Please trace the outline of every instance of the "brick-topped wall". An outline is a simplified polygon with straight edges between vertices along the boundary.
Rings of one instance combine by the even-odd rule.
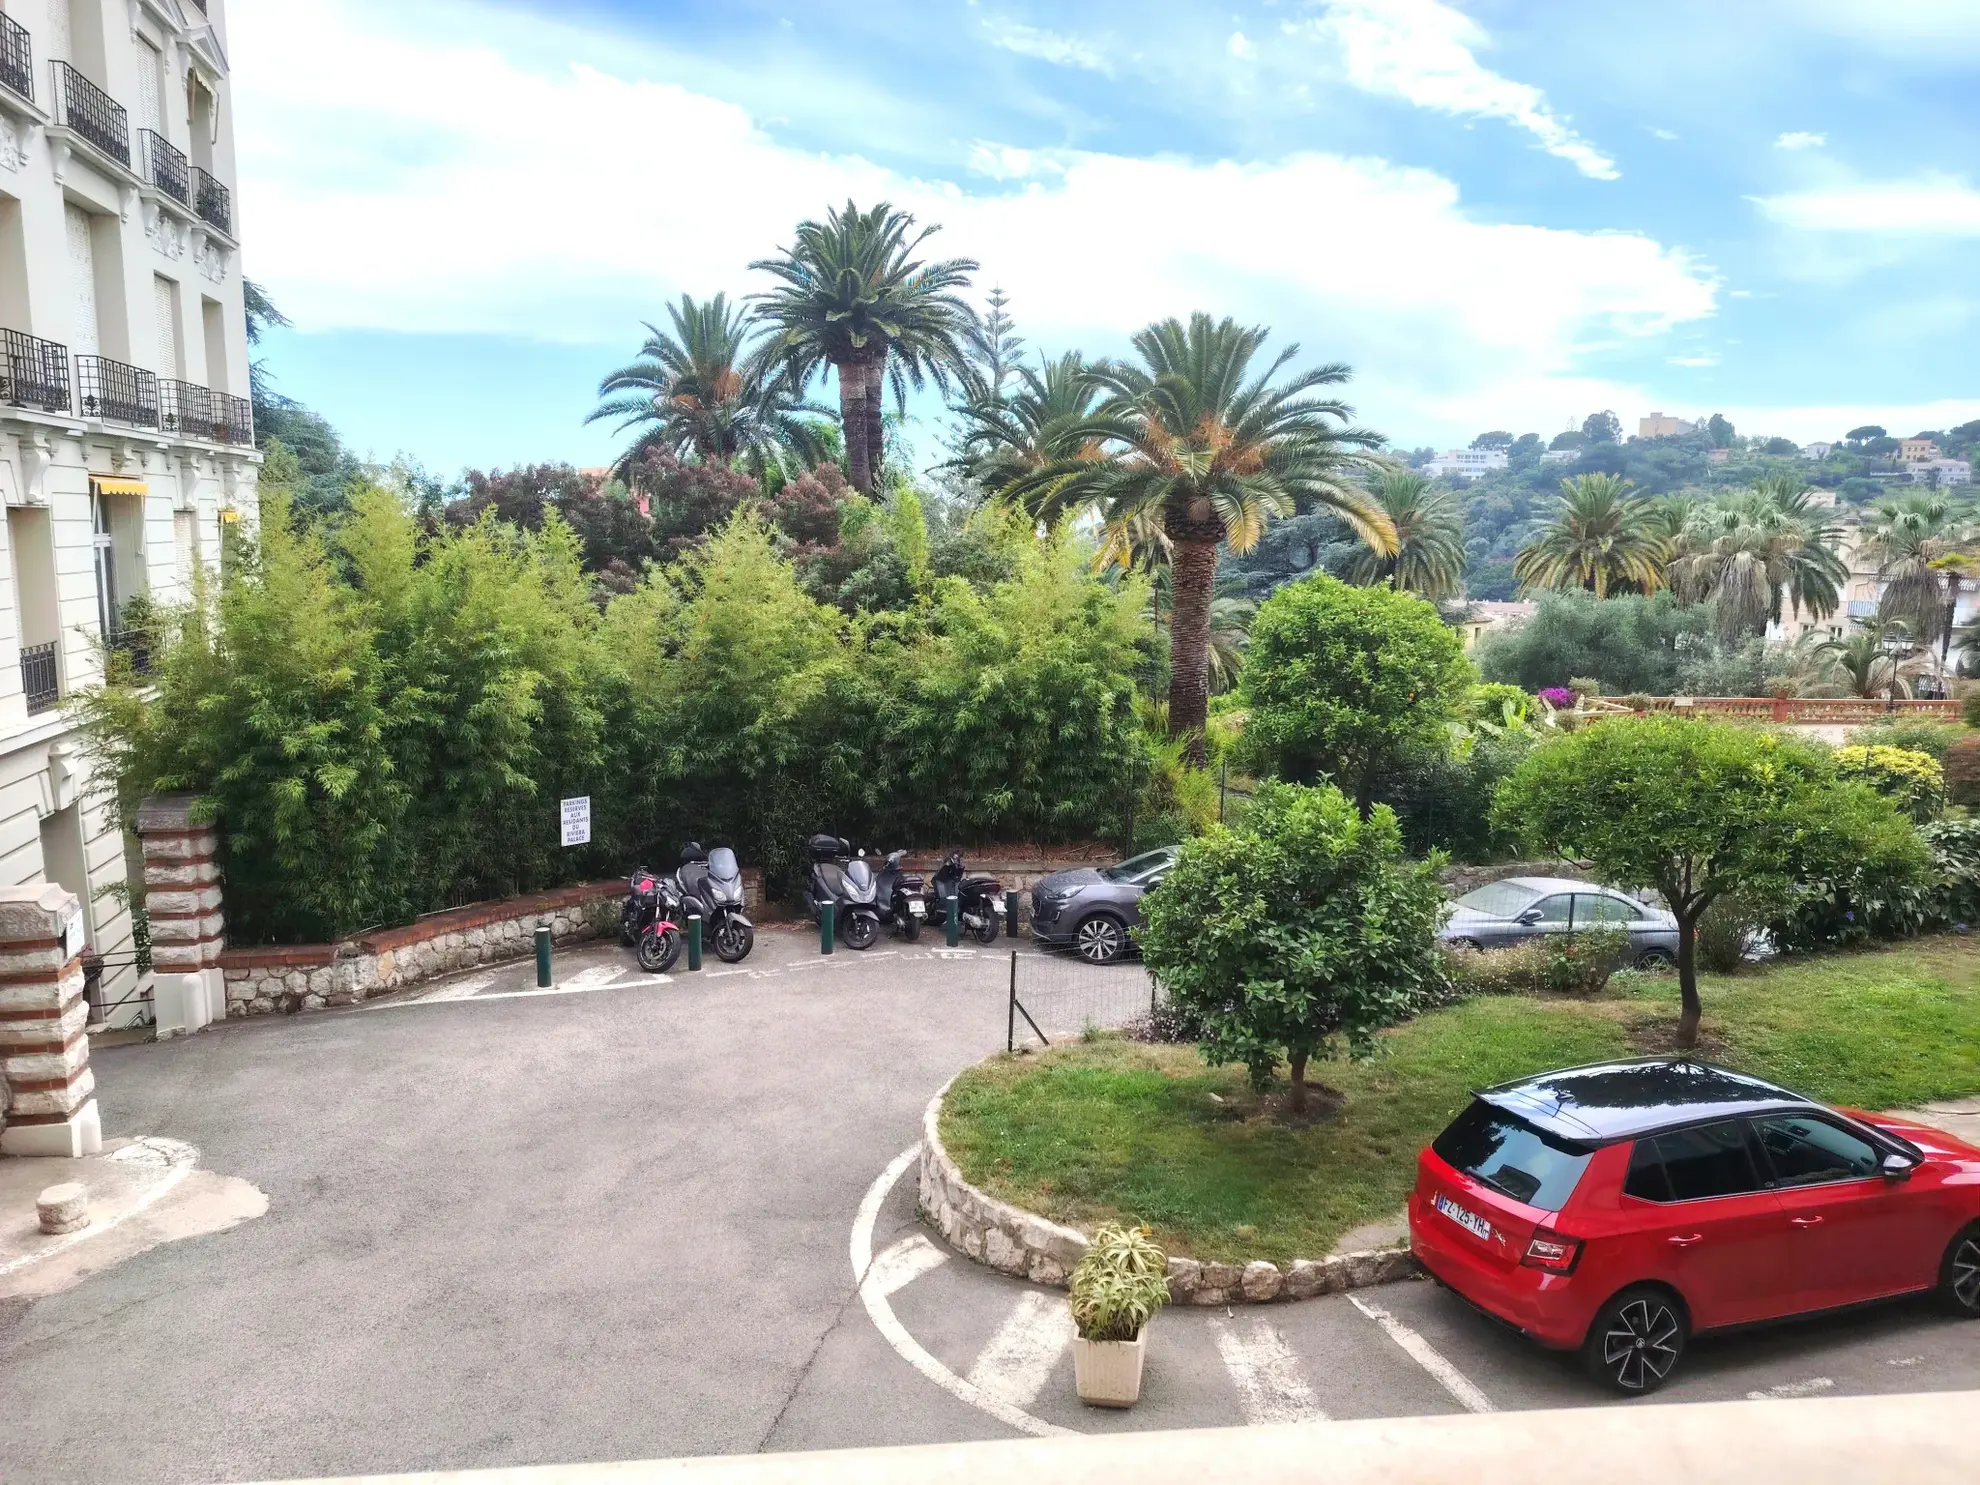
[[[407,926],[369,931],[336,944],[229,948],[217,957],[225,979],[227,1016],[238,1017],[356,1004],[377,995],[461,969],[525,957],[532,952],[536,927],[549,925],[555,942],[572,942],[615,931],[626,883],[615,879],[436,913]]]

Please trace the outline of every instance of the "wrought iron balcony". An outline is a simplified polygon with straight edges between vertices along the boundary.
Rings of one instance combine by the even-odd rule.
[[[80,413],[83,417],[147,427],[157,427],[159,423],[159,379],[151,372],[101,356],[76,356]]]
[[[27,711],[32,714],[44,711],[56,704],[60,698],[58,647],[54,641],[44,644],[23,647],[20,652],[20,666]]]
[[[130,133],[127,111],[81,73],[64,61],[57,60],[52,63],[55,82],[54,101],[56,123],[68,128],[114,161],[129,169],[131,164]]]
[[[255,435],[252,404],[250,400],[227,394],[215,394],[216,399],[221,403],[227,432],[227,441],[237,446],[252,448],[255,444]]]
[[[28,101],[33,101],[31,40],[27,31],[8,16],[0,13],[0,86],[5,86]]]
[[[160,398],[160,425],[163,431],[182,437],[223,443],[224,418],[215,404],[215,395],[206,388],[175,380],[161,380],[159,384]]]
[[[231,236],[233,231],[231,217],[231,196],[227,187],[206,171],[194,166],[191,171],[193,190],[193,207],[201,218]]]
[[[160,134],[148,129],[141,129],[138,134],[145,167],[144,174],[151,184],[183,204],[191,205],[188,162],[185,155]]]
[[[67,347],[14,330],[0,330],[0,402],[65,415],[71,412],[69,357]]]
[[[151,673],[151,644],[149,631],[142,628],[122,629],[108,638],[107,647],[112,654],[125,657],[132,672],[140,677]]]

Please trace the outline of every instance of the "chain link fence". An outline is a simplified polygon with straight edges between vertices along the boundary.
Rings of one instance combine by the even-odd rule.
[[[1009,954],[1009,982],[1006,1012],[1006,1048],[1046,1045],[1076,1037],[1092,1029],[1119,1029],[1153,1014],[1161,993],[1153,977],[1137,959],[1104,966],[1091,964],[1070,953],[1056,953],[1030,947],[1012,949]]]

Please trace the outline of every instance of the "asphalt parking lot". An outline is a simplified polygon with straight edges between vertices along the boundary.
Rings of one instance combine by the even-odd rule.
[[[1362,1416],[1603,1401],[1561,1360],[1533,1351],[1425,1283],[1233,1314],[1173,1309],[1156,1323],[1145,1403],[1129,1415],[1092,1413],[1073,1404],[1061,1298],[971,1266],[915,1225],[912,1178],[881,1180],[915,1144],[926,1099],[958,1069],[1004,1044],[1010,971],[1008,945],[947,951],[936,937],[821,957],[809,932],[766,931],[746,965],[650,978],[616,945],[559,955],[555,987],[538,992],[527,963],[458,976],[363,1008],[229,1024],[165,1044],[101,1050],[94,1059],[108,1135],[163,1135],[198,1146],[204,1168],[249,1181],[269,1198],[266,1217],[155,1248],[47,1298],[0,1302],[0,1475],[9,1481],[250,1479],[952,1440],[1048,1429],[1148,1428],[1295,1416]],[[1980,1387],[1980,1332],[1905,1307],[1702,1345],[1668,1399]],[[1147,982],[1136,966],[1096,970],[1020,948],[1020,993],[1049,1036],[1141,1005]],[[883,1327],[854,1272],[862,1228],[885,1301]]]

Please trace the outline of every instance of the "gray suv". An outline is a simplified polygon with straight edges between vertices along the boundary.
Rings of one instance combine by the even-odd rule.
[[[1172,846],[1149,851],[1108,868],[1081,867],[1061,871],[1040,879],[1032,888],[1034,942],[1044,947],[1070,947],[1091,964],[1111,964],[1131,949],[1130,931],[1141,924],[1140,899],[1167,876],[1179,850]]]
[[[1488,949],[1582,928],[1623,929],[1630,938],[1630,962],[1640,968],[1675,964],[1679,935],[1675,917],[1666,910],[1646,905],[1617,891],[1574,879],[1514,877],[1482,886],[1457,898],[1439,937],[1448,944]]]

